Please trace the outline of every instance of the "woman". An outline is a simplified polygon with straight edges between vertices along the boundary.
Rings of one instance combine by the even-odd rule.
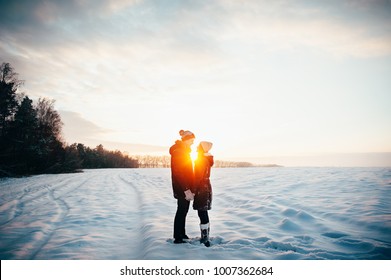
[[[212,189],[210,181],[210,170],[214,163],[213,156],[209,152],[213,145],[211,142],[201,141],[197,149],[198,156],[195,162],[194,171],[194,187],[193,191],[195,194],[193,205],[193,209],[198,211],[198,215],[200,219],[200,223],[201,237],[200,242],[204,244],[208,248],[210,245],[209,236],[210,228],[208,212],[211,208],[212,198]]]

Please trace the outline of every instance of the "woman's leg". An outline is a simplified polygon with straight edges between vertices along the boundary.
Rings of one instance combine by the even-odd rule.
[[[200,219],[200,224],[207,224],[209,223],[209,219],[208,212],[207,210],[203,211],[204,210],[198,210],[198,215]]]
[[[201,238],[200,241],[202,243],[207,247],[211,246],[210,245],[209,239],[209,235],[210,229],[208,212],[207,210],[203,211],[198,210],[198,215],[200,219]]]

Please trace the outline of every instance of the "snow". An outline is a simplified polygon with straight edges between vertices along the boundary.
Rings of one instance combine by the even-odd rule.
[[[199,223],[197,212],[190,208],[187,220],[187,234],[193,239],[187,244],[173,244],[172,233],[176,202],[172,195],[170,169],[114,169],[86,170],[82,173],[34,176],[22,178],[8,178],[0,181],[0,259],[53,259],[104,260],[133,259],[143,260],[210,259],[216,260],[251,259],[282,260],[361,259],[391,259],[391,168],[285,168],[259,168],[213,169],[211,178],[214,194],[212,208],[210,212],[212,246],[208,248],[199,243]]]

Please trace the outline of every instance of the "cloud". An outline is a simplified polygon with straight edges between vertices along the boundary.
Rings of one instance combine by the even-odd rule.
[[[348,8],[348,2],[345,9],[338,10],[339,5],[318,5],[304,1],[300,2],[278,1],[267,3],[263,1],[248,1],[244,4],[236,1],[221,1],[221,5],[227,8],[223,17],[225,30],[217,34],[221,41],[228,43],[235,41],[244,46],[248,44],[255,46],[259,49],[265,48],[269,51],[293,50],[305,47],[320,50],[328,53],[345,56],[366,57],[391,55],[391,19],[384,16],[384,11],[376,6],[370,6],[366,9],[356,10]]]
[[[101,1],[85,0],[72,0],[68,1],[56,0],[49,1],[41,0],[22,0],[14,1],[0,0],[0,33],[3,41],[11,42],[16,45],[20,45],[32,48],[45,50],[60,46],[68,46],[79,45],[83,43],[103,39],[103,35],[107,39],[114,36],[118,36],[119,28],[119,22],[114,19],[117,15],[140,2],[137,0],[105,0]]]
[[[379,1],[364,1],[366,5],[358,5],[353,1],[297,1],[232,1],[228,0],[202,1],[111,0],[105,1],[82,0],[78,1],[0,1],[0,61],[10,62],[25,82],[25,91],[29,96],[55,98],[63,111],[67,141],[98,144],[103,140],[168,145],[177,129],[186,128],[213,133],[219,137],[227,132],[222,123],[228,123],[238,135],[247,135],[255,127],[260,128],[258,120],[262,113],[265,121],[272,115],[282,115],[273,119],[271,132],[294,110],[299,112],[304,106],[295,99],[294,91],[308,91],[300,94],[307,103],[311,101],[308,96],[322,95],[327,96],[331,87],[337,96],[336,101],[348,91],[355,91],[357,82],[341,81],[329,75],[328,71],[318,71],[326,62],[334,66],[336,61],[333,56],[361,58],[353,61],[366,70],[374,60],[364,59],[391,55],[391,27],[387,5]],[[348,69],[337,66],[332,70],[337,76]],[[180,126],[172,133],[166,131],[174,126]],[[318,88],[303,85],[320,83]],[[386,92],[388,83],[383,83],[382,91]],[[325,105],[313,101],[316,108]],[[233,139],[238,143],[235,135],[223,139]],[[374,78],[364,75],[366,82]],[[188,112],[203,112],[196,116]],[[301,120],[296,112],[293,119]],[[336,110],[345,114],[337,105]],[[314,117],[322,118],[317,112]]]
[[[142,1],[139,0],[105,0],[101,1],[89,0],[71,0],[67,1],[59,0],[53,0],[49,1],[43,0],[20,0],[16,1],[0,0],[0,14],[1,16],[0,21],[4,27],[23,28],[31,26],[37,26],[43,24],[53,24],[56,22],[60,22],[65,19],[68,20],[78,20],[81,18],[95,17],[93,18],[106,17],[119,12]]]
[[[96,138],[101,136],[112,131],[108,129],[105,129],[86,119],[79,113],[68,111],[59,111],[61,117],[64,124],[64,128],[63,130],[66,138],[71,142],[82,142],[87,139]]]
[[[202,61],[206,57],[230,56],[230,45],[253,45],[273,51],[306,47],[323,50],[329,53],[365,57],[391,55],[391,20],[389,16],[390,6],[389,1],[333,1],[325,3],[315,3],[311,1],[215,1],[168,1],[163,4],[159,1],[118,0],[96,1],[89,0],[79,1],[45,1],[41,0],[25,1],[0,1],[0,32],[3,38],[9,45],[6,50],[17,49],[20,54],[24,53],[23,48],[32,48],[43,51],[53,48],[74,48],[75,46],[89,48],[104,42],[118,48],[125,44],[131,49],[146,49],[145,54],[156,54],[149,57],[164,59],[160,54],[165,51],[168,59],[174,56],[169,52],[177,53],[186,62]],[[195,56],[202,59],[188,59]]]
[[[82,143],[92,148],[102,144],[106,149],[113,150],[119,150],[122,152],[126,152],[132,155],[154,154],[161,155],[167,154],[168,148],[169,147],[152,145],[107,141],[103,140],[105,135],[113,132],[113,130],[103,128],[88,120],[87,120],[79,113],[68,111],[59,111],[64,124],[63,133],[68,143]]]
[[[164,2],[148,0],[144,1],[131,0],[125,1],[116,0],[100,1],[85,0],[81,1],[4,1],[0,0],[0,50],[2,58],[14,64],[28,84],[31,94],[36,96],[49,95],[62,102],[67,98],[71,100],[73,95],[83,97],[92,94],[98,98],[127,94],[137,98],[168,95],[174,91],[186,92],[205,83],[217,82],[224,83],[223,77],[235,78],[244,60],[243,68],[249,69],[249,61],[244,61],[251,54],[253,60],[266,51],[276,53],[288,50],[296,51],[310,49],[340,56],[371,57],[391,55],[391,23],[383,14],[387,7],[384,1],[360,1],[363,5],[356,5],[354,1],[343,1],[341,6],[334,1],[329,4],[306,1],[209,1],[172,1]]]

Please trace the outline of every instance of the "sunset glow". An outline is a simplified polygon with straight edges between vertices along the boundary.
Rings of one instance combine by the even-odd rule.
[[[391,16],[391,5],[389,1],[280,1],[252,0],[243,2],[231,0],[195,1],[114,0],[98,1],[21,1],[0,1],[0,62],[10,62],[25,83],[22,90],[35,99],[45,97],[56,100],[56,106],[64,123],[64,139],[69,143],[79,142],[93,147],[100,144],[109,149],[125,151],[130,155],[139,154],[168,155],[168,148],[179,138],[178,131],[182,129],[194,131],[197,141],[209,140],[214,143],[213,154],[220,159],[258,159],[264,163],[315,165],[357,164],[357,160],[345,156],[372,154],[386,160],[370,162],[376,165],[391,164],[391,82]],[[364,158],[361,162],[369,164],[370,160]]]
[[[191,154],[190,155],[193,162],[193,163],[197,160],[198,154],[197,152],[192,150]]]

